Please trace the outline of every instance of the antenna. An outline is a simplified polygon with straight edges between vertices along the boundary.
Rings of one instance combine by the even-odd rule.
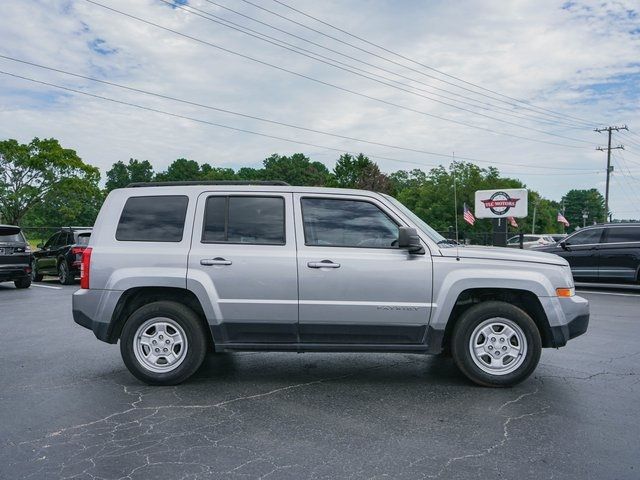
[[[455,152],[452,152],[452,162],[451,169],[453,181],[454,199],[454,210],[455,224],[456,258],[457,262],[460,260],[459,253],[459,240],[458,221],[457,198],[457,192],[455,170],[456,165],[455,164]]]

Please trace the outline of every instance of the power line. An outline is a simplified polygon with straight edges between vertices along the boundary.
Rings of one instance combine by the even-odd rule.
[[[608,145],[606,148],[602,147],[597,147],[596,150],[607,151],[606,185],[605,200],[605,223],[607,222],[609,214],[609,196],[610,176],[613,169],[611,165],[611,151],[614,149],[624,149],[623,145],[612,147],[611,143],[612,141],[612,131],[629,130],[625,124],[624,126],[611,126],[593,129],[594,131],[600,133],[605,131],[608,132]]]
[[[422,85],[432,89],[428,90],[413,86],[340,61],[287,42],[249,28],[192,6],[188,4],[188,8],[215,18],[222,22],[226,22],[239,28],[245,29],[254,33],[303,51],[357,70],[401,85],[477,108],[493,111],[497,110],[501,113],[525,120],[561,125],[571,128],[585,128],[577,127],[572,123],[565,123],[564,121],[542,118],[526,112],[522,115],[514,113],[512,109],[486,102],[449,90],[426,83],[422,81],[365,61],[326,46],[263,21],[255,18],[211,0],[205,0],[212,5],[289,36],[341,56],[376,69]],[[449,93],[459,98],[453,98],[449,96],[433,92],[433,90]],[[187,10],[183,6],[179,6],[165,0],[161,0],[175,7]],[[459,100],[462,98],[469,101]]]
[[[198,118],[145,106],[122,100],[116,99],[102,95],[95,94],[56,84],[0,70],[0,74],[6,75],[34,83],[51,87],[81,95],[139,109],[172,117],[195,122],[234,131],[306,146],[334,151],[341,153],[348,153],[354,155],[358,153],[342,149],[327,146],[254,131],[218,123]],[[368,154],[372,158],[376,158],[401,163],[417,165],[423,167],[435,167],[439,165],[394,158],[385,156]],[[557,173],[554,175],[568,175],[575,176],[575,173]],[[537,175],[534,173],[525,173],[525,175]],[[548,173],[541,173],[538,175],[548,175]],[[593,174],[585,172],[584,175]]]
[[[416,153],[448,158],[448,154],[401,146],[344,135],[265,118],[188,100],[121,84],[84,75],[0,54],[0,58],[59,73],[86,80],[111,86],[130,91],[185,104],[245,118],[304,131],[362,143]],[[470,157],[458,156],[458,158],[473,162],[532,168],[573,171],[577,170],[593,172],[593,169],[565,167],[555,167],[506,162],[489,161]]]
[[[204,19],[226,27],[287,50],[347,72],[389,87],[447,106],[492,120],[527,130],[533,131],[547,135],[582,143],[591,144],[591,142],[585,140],[527,126],[514,122],[475,111],[468,108],[462,107],[422,94],[403,88],[397,86],[382,80],[351,70],[352,66],[348,65],[347,68],[331,63],[336,60],[327,61],[317,58],[318,54],[310,51],[311,55],[297,50],[297,49],[304,50],[297,47],[292,48],[279,44],[286,42],[276,39],[274,41],[267,38],[263,38],[258,35],[269,37],[263,34],[256,35],[250,32],[246,27],[227,25],[227,23],[238,25],[226,20],[220,21],[210,17],[220,18],[214,15],[191,6],[184,6],[176,5],[172,2],[168,0],[159,0],[162,2]],[[407,87],[412,88],[411,86],[403,84]],[[390,79],[382,76],[386,80]]]
[[[461,121],[451,119],[402,105],[343,87],[297,72],[270,63],[221,46],[199,38],[172,29],[102,4],[92,0],[84,0],[87,2],[118,14],[138,21],[202,44],[225,52],[302,78],[354,95],[404,110],[452,123],[488,132],[494,134],[506,136],[519,139],[569,148],[588,148],[575,145],[571,145],[565,144],[527,137],[480,126]]]
[[[441,82],[472,93],[486,97],[525,109],[534,111],[540,110],[536,113],[540,113],[560,118],[571,118],[584,124],[585,127],[593,126],[594,122],[566,114],[560,114],[552,110],[533,105],[526,101],[512,97],[467,81],[417,61],[372,42],[320,19],[278,0],[273,0],[277,3],[289,9],[347,35],[412,63],[449,78],[454,79],[465,84],[510,100],[518,104],[514,104],[509,102],[456,84],[432,75],[430,75],[357,46],[338,38],[299,22],[247,0],[241,0],[244,2],[285,20],[341,43],[376,57],[395,64]]]

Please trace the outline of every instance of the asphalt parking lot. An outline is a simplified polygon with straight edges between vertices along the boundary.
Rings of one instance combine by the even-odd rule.
[[[118,347],[98,342],[90,331],[74,324],[71,318],[71,295],[78,286],[60,287],[49,281],[19,292],[9,283],[0,284],[0,478],[148,479],[153,478],[295,479],[550,478],[636,479],[640,477],[640,295],[636,292],[580,292],[591,301],[592,320],[588,333],[559,350],[544,350],[537,372],[526,382],[512,389],[487,389],[470,385],[448,359],[402,354],[342,354],[246,353],[210,355],[201,371],[188,383],[175,387],[147,387],[132,377],[121,362]]]

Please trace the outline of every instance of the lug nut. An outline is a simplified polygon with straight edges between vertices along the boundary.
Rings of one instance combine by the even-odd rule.
[[[158,348],[156,348],[155,351],[158,352],[161,350]]]
[[[154,340],[151,342],[155,345],[158,343],[156,342],[158,341]]]
[[[497,351],[495,352],[498,357],[500,354],[500,353],[501,352]]]
[[[504,343],[503,342],[505,341],[504,338],[500,338],[500,342]]]
[[[163,351],[166,352],[169,350],[167,348],[163,348]]]
[[[494,342],[496,341],[496,338],[495,337],[491,337],[491,341]]]
[[[168,344],[171,342],[168,340],[166,340],[165,343]]]
[[[505,347],[504,345],[502,348],[503,351],[506,351],[507,349],[506,345]]]
[[[494,347],[491,345],[489,345],[488,348],[490,350],[492,350]]]
[[[163,335],[160,335],[159,338],[161,341],[163,339]]]

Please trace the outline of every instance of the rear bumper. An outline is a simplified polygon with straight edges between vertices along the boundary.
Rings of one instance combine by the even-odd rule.
[[[122,291],[106,290],[102,290],[80,289],[73,294],[72,301],[72,312],[75,323],[93,331],[95,336],[100,340],[109,343],[116,343],[117,339],[113,339],[112,333],[113,315],[119,299],[122,294]]]
[[[22,279],[30,276],[31,269],[29,264],[17,264],[13,265],[0,265],[0,281],[12,281]]]

